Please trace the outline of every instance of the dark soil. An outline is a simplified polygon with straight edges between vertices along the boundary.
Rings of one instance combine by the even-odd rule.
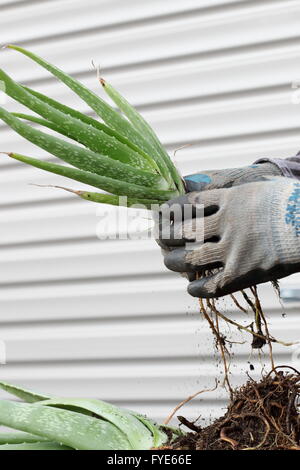
[[[250,379],[245,385],[232,392],[232,396],[226,413],[223,417],[219,418],[212,424],[204,428],[198,428],[196,423],[191,423],[181,416],[179,420],[195,432],[191,432],[172,443],[166,448],[179,450],[300,450],[300,414],[296,407],[300,405],[300,373],[291,367],[284,366],[275,368],[270,374],[264,376],[260,382],[256,382]]]

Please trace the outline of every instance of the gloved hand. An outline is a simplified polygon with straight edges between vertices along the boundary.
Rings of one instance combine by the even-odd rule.
[[[192,217],[177,221],[170,225],[169,219],[161,215],[160,234],[160,245],[172,249],[165,254],[165,265],[173,271],[190,273],[188,291],[192,296],[208,298],[222,296],[248,287],[252,285],[284,277],[300,270],[300,183],[289,178],[281,177],[267,181],[255,182],[229,188],[189,193],[166,203],[173,208],[176,203],[182,208],[186,205],[204,204],[204,243],[200,245],[190,243],[200,237],[195,231],[196,219]],[[204,276],[197,279],[196,272]],[[212,275],[206,272],[213,269]],[[171,228],[171,236],[167,235]],[[187,249],[186,242],[190,242]]]
[[[189,175],[184,178],[186,185],[187,192],[231,187],[240,184],[262,180],[266,177],[282,176],[282,172],[276,164],[269,162],[263,162],[265,163],[254,164],[250,166],[246,167],[204,171],[200,173]]]

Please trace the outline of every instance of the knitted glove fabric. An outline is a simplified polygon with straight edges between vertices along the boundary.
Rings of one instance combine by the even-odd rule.
[[[164,264],[173,271],[190,273],[188,291],[194,297],[219,297],[248,287],[252,285],[284,277],[300,270],[300,183],[289,178],[279,177],[270,180],[250,183],[235,187],[192,192],[168,202],[169,207],[192,205],[195,209],[198,205],[204,205],[204,224],[204,244],[192,243],[202,238],[194,214],[187,218],[177,219],[170,226],[170,221],[161,216],[160,235],[160,245],[172,251],[165,251]],[[197,279],[196,273],[203,277]]]
[[[264,179],[263,177],[282,176],[282,172],[276,164],[268,162],[256,164],[247,167],[223,169],[224,170],[211,170],[189,175],[184,178],[188,192],[230,187],[248,182],[252,182]]]

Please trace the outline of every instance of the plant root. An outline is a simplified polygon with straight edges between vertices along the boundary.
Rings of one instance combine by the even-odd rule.
[[[178,410],[190,401],[194,399],[197,396],[205,392],[211,392],[217,389],[218,383],[216,379],[215,387],[211,389],[207,389],[201,390],[188,397],[179,403],[173,410],[166,419],[163,424],[166,425],[169,423]]]
[[[248,450],[300,450],[300,416],[296,406],[300,398],[300,373],[289,366],[278,366],[263,376],[260,382],[249,381],[241,387],[233,391],[227,411],[223,417],[219,418],[212,424],[204,428],[200,428],[195,432],[180,436],[174,443],[170,444],[172,449],[181,450]],[[279,370],[282,367],[285,371]],[[196,424],[192,423],[195,429]]]
[[[200,312],[208,323],[214,337],[216,346],[223,362],[224,372],[224,384],[231,394],[232,390],[229,378],[229,360],[231,356],[226,344],[232,344],[220,330],[219,320],[222,320],[228,324],[233,326],[239,330],[247,333],[252,336],[252,341],[251,345],[253,349],[260,349],[266,345],[268,346],[271,369],[275,371],[275,365],[273,353],[272,343],[277,343],[286,346],[290,346],[297,343],[290,343],[284,342],[275,338],[270,334],[268,324],[258,296],[257,286],[253,286],[249,289],[251,294],[249,295],[244,290],[240,291],[246,303],[251,309],[255,319],[249,325],[245,326],[229,318],[220,311],[217,307],[217,299],[204,299],[198,298],[199,302]],[[247,309],[239,303],[235,296],[231,293],[230,297],[238,309],[244,313],[248,313]],[[276,293],[280,296],[278,283],[273,283]],[[201,274],[197,273],[196,278],[202,278]]]

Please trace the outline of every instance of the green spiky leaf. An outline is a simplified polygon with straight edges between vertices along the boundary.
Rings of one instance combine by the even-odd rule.
[[[5,85],[6,94],[33,111],[39,114],[45,119],[54,123],[56,131],[82,144],[92,151],[140,169],[146,171],[155,172],[152,164],[138,153],[134,151],[114,137],[101,130],[94,127],[55,108],[29,93],[21,86],[12,80],[4,71],[0,69],[0,79]]]
[[[5,444],[13,444],[32,443],[45,441],[47,440],[39,436],[23,432],[1,432],[0,435],[0,445]]]
[[[109,136],[114,137],[122,143],[126,145],[130,148],[135,152],[140,153],[144,158],[150,162],[153,167],[158,170],[158,168],[154,160],[146,153],[142,149],[136,145],[131,141],[120,134],[114,129],[111,128],[93,118],[63,104],[47,96],[28,87],[21,85],[27,92],[38,98],[46,103],[50,105],[54,108],[79,120],[91,126],[108,134]]]
[[[53,442],[48,442],[44,441],[46,442],[25,443],[13,444],[8,444],[0,445],[0,451],[22,451],[47,450],[45,451],[54,450],[74,450],[70,447],[61,445],[57,443]]]
[[[0,384],[0,389],[1,389],[12,395],[17,397],[29,403],[33,403],[44,400],[48,400],[52,398],[52,397],[48,395],[44,395],[30,391],[19,386],[10,384],[6,382],[1,381]]]
[[[69,87],[95,111],[97,115],[101,117],[106,124],[112,128],[139,147],[146,153],[151,155],[156,162],[161,171],[161,173],[170,183],[171,180],[168,169],[160,155],[155,152],[153,154],[153,148],[149,142],[133,127],[131,123],[124,118],[116,111],[97,95],[88,89],[78,81],[35,54],[20,47],[15,45],[8,45],[7,47],[15,50],[25,55],[46,69]]]
[[[166,165],[179,190],[183,191],[184,189],[182,180],[175,167],[152,128],[136,109],[116,90],[108,82],[102,79],[100,81],[104,89],[108,95],[128,118],[139,133],[145,137]]]
[[[58,442],[79,450],[86,450],[90,449],[99,450],[128,450],[133,449],[125,435],[115,426],[109,422],[64,409],[55,408],[38,404],[31,404],[12,402],[5,400],[0,400],[0,423],[11,428],[39,435],[46,438],[51,441]]]
[[[178,193],[175,191],[170,191],[158,190],[132,184],[122,181],[117,180],[67,166],[61,165],[43,160],[41,160],[15,153],[9,153],[8,155],[12,158],[37,168],[75,180],[95,187],[120,196],[125,195],[132,197],[152,199],[159,203],[175,197]]]
[[[95,202],[116,205],[123,205],[118,196],[128,196],[127,208],[139,204],[151,209],[156,205],[175,197],[185,192],[182,179],[156,135],[141,115],[109,84],[102,79],[101,82],[105,90],[121,110],[125,117],[75,79],[31,52],[17,46],[10,45],[9,48],[19,51],[46,69],[64,83],[82,99],[103,119],[104,123],[71,108],[43,94],[17,83],[3,71],[0,70],[0,79],[5,85],[5,91],[9,96],[41,116],[31,115],[24,113],[11,113],[0,107],[0,118],[15,131],[34,144],[72,166],[67,166],[28,157],[11,152],[7,154],[13,158],[41,169],[85,183],[110,193],[105,194],[88,191],[70,190],[83,199]],[[45,132],[27,123],[34,123],[68,138],[67,140]],[[78,142],[73,144],[69,139]]]
[[[64,408],[67,407],[72,407],[72,410],[79,412],[89,412],[113,424],[126,435],[133,449],[146,449],[153,446],[153,437],[149,429],[139,420],[135,416],[124,410],[108,403],[99,400],[72,398],[59,398],[41,402],[43,406],[51,406]],[[165,441],[167,436],[163,433],[161,435],[161,441]]]
[[[148,187],[153,187],[159,189],[167,189],[167,183],[162,177],[153,173],[146,172],[99,154],[87,149],[73,144],[51,135],[47,134],[24,123],[11,113],[7,112],[4,108],[0,107],[0,118],[19,134],[36,145],[68,163],[80,169],[95,173],[99,175],[114,178],[123,181]]]
[[[127,196],[119,197],[121,196],[100,193],[87,191],[78,190],[74,190],[63,186],[52,185],[53,187],[67,191],[77,195],[82,199],[87,200],[98,203],[114,205],[115,206],[121,206],[129,208],[133,207],[136,208],[144,208],[148,209],[155,210],[155,205],[159,206],[163,202],[156,200],[152,199],[132,198],[128,198]],[[50,187],[51,185],[46,185]],[[157,206],[157,211],[159,208]]]
[[[178,432],[172,431],[165,432],[164,427],[159,426],[144,416],[134,412],[120,408],[103,401],[93,399],[71,398],[54,398],[46,399],[47,395],[40,394],[0,381],[0,388],[15,396],[25,399],[27,404],[0,400],[0,425],[4,425],[24,432],[4,433],[0,434],[0,450],[6,450],[5,445],[16,446],[14,450],[21,450],[23,444],[34,449],[42,449],[56,445],[65,446],[75,449],[86,449],[141,450],[160,446],[166,443],[172,433],[176,436]]]

